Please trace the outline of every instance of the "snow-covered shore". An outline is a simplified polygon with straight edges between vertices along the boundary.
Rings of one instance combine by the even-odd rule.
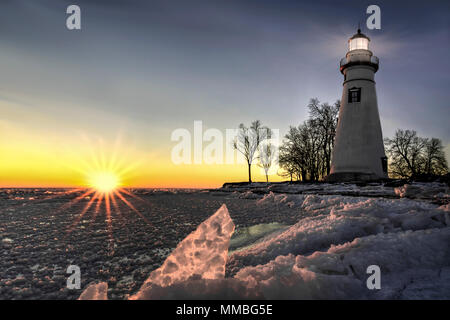
[[[352,185],[264,185],[242,186],[218,189],[218,193],[225,193],[237,199],[256,199],[255,205],[275,214],[282,208],[289,208],[298,212],[298,221],[292,225],[266,223],[248,228],[243,232],[238,230],[231,241],[234,247],[227,260],[217,259],[212,263],[207,259],[196,260],[197,265],[183,263],[188,257],[196,254],[196,249],[180,250],[181,242],[175,251],[177,256],[170,255],[160,269],[154,271],[133,299],[175,299],[179,298],[200,299],[252,298],[277,299],[450,299],[450,211],[448,185],[429,183],[390,187],[376,184],[363,187]],[[229,215],[223,212],[227,207],[221,207],[222,220],[216,223],[216,235],[202,223],[193,234],[200,243],[202,257],[208,256],[208,249],[218,251],[213,244],[217,237],[223,238],[221,223],[229,225]],[[381,290],[369,290],[365,282],[369,276],[366,271],[371,264],[381,268]],[[183,274],[183,281],[171,281],[174,273]],[[204,271],[209,269],[225,271],[212,273]],[[163,268],[168,260],[172,268]],[[95,293],[95,285],[89,289]],[[94,297],[87,294],[84,298]],[[222,250],[228,252],[228,246]]]
[[[398,198],[409,198],[439,201],[447,203],[450,202],[449,190],[449,186],[445,183],[436,182],[426,183],[417,182],[411,183],[394,182],[390,183],[366,183],[362,184],[348,183],[291,183],[285,182],[283,183],[253,183],[250,185],[241,183],[237,184],[229,183],[218,189],[217,192],[234,193],[243,198],[258,198],[257,195],[266,194],[271,192],[281,194],[305,194],[328,195],[355,196],[375,197]]]

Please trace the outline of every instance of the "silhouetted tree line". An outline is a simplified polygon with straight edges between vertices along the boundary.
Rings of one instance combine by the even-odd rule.
[[[444,175],[448,173],[448,168],[441,140],[436,138],[424,138],[417,136],[416,131],[410,130],[404,130],[398,129],[393,138],[385,138],[385,147],[389,160],[389,176],[393,178],[418,178],[426,176],[430,177]]]
[[[309,119],[304,122],[297,127],[291,126],[288,133],[285,136],[279,151],[279,165],[282,170],[281,175],[290,178],[291,181],[295,180],[300,181],[317,181],[322,179],[330,173],[331,165],[331,154],[334,144],[334,140],[337,124],[340,101],[336,101],[332,106],[327,103],[322,103],[316,98],[311,100],[308,105],[309,113]]]
[[[315,97],[308,105],[309,118],[297,127],[291,125],[279,149],[278,165],[281,170],[278,174],[293,181],[320,181],[330,173],[331,165],[331,158],[338,120],[340,101],[336,101],[333,105],[322,103]],[[415,131],[398,129],[393,138],[384,138],[386,153],[388,157],[388,169],[390,178],[412,178],[433,177],[448,174],[448,167],[441,140],[436,138],[420,138]],[[275,147],[268,141],[272,135],[272,130],[262,125],[260,121],[256,119],[248,128],[243,124],[239,125],[238,134],[233,145],[245,158],[248,166],[248,182],[252,183],[251,172],[251,165],[256,159],[259,166],[263,168],[268,182],[268,172],[274,161]]]

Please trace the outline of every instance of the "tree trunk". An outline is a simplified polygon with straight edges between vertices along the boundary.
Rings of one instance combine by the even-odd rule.
[[[251,176],[251,163],[248,163],[248,175],[249,183],[252,183]]]
[[[301,175],[302,181],[306,181],[307,179],[306,180],[307,176],[306,178],[306,172],[304,172],[302,171]]]
[[[331,162],[330,160],[331,156],[331,152],[330,150],[326,148],[325,152],[326,152],[325,160],[326,162],[326,175],[329,175],[331,170]]]
[[[266,182],[268,183],[269,182],[268,179],[268,175],[266,173]]]

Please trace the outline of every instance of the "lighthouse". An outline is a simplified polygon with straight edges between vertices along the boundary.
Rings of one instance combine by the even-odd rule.
[[[340,62],[340,72],[344,75],[343,89],[334,146],[332,156],[330,175],[326,177],[326,181],[369,181],[387,178],[387,159],[385,154],[377,101],[374,76],[379,66],[379,60],[369,49],[370,39],[359,30],[348,41],[348,51],[346,55]]]

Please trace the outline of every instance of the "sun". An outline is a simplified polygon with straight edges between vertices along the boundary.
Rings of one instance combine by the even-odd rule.
[[[92,188],[99,192],[104,193],[110,193],[114,191],[119,187],[120,183],[118,176],[115,174],[116,173],[103,171],[104,172],[97,172],[93,173],[90,179],[89,183],[91,187]]]
[[[130,178],[130,173],[140,165],[141,161],[135,161],[130,164],[126,164],[125,160],[119,157],[125,152],[120,152],[120,139],[117,139],[111,155],[103,153],[103,146],[101,139],[98,146],[94,148],[91,144],[89,139],[86,138],[87,145],[90,152],[90,159],[86,159],[73,152],[79,161],[80,167],[69,167],[79,173],[84,177],[79,188],[73,190],[69,190],[63,193],[64,195],[72,193],[82,193],[60,207],[57,212],[64,211],[80,202],[85,202],[83,207],[73,222],[67,229],[67,233],[71,233],[86,214],[92,213],[92,221],[96,221],[97,215],[103,211],[105,215],[105,220],[110,240],[113,240],[113,214],[121,219],[126,220],[125,215],[129,213],[120,208],[122,203],[135,213],[149,225],[151,225],[150,221],[134,206],[132,199],[143,202],[151,206],[147,201],[134,194],[133,190],[126,187]],[[110,252],[114,253],[113,247]]]

